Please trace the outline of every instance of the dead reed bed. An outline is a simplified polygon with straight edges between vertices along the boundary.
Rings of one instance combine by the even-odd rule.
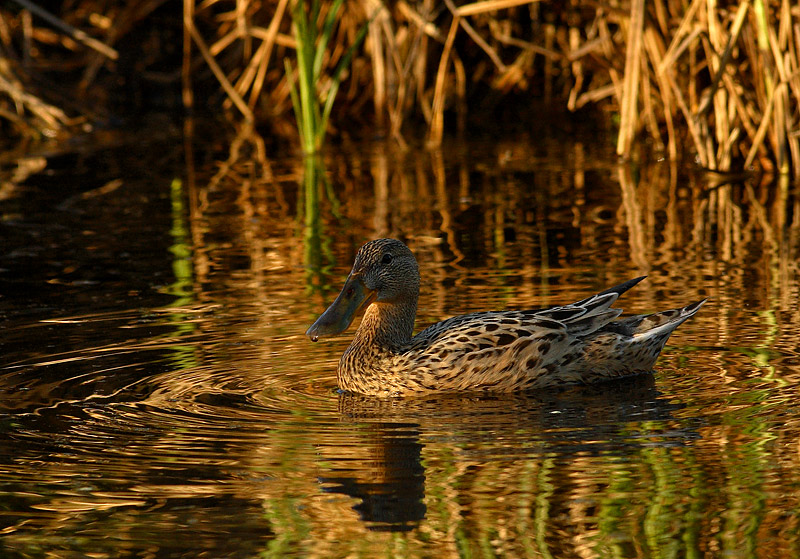
[[[701,167],[720,172],[757,169],[800,177],[800,6],[788,0],[746,0],[741,2],[658,0],[548,2],[544,0],[410,1],[355,0],[343,4],[321,65],[316,89],[322,100],[337,89],[330,78],[365,24],[368,33],[339,89],[329,127],[335,131],[382,130],[402,145],[423,126],[429,143],[439,145],[447,134],[463,132],[468,120],[489,113],[530,115],[533,98],[574,112],[589,107],[606,113],[617,126],[617,153],[624,157],[636,157],[643,146],[651,146],[676,161],[689,154]],[[2,127],[17,135],[51,134],[88,117],[77,92],[110,84],[97,76],[143,69],[116,59],[137,58],[141,42],[124,42],[125,49],[116,50],[126,34],[171,18],[183,32],[181,52],[160,62],[173,65],[176,88],[179,73],[184,106],[221,103],[235,118],[268,123],[276,134],[295,137],[298,131],[292,121],[290,77],[284,60],[294,60],[298,46],[292,31],[292,8],[304,0],[184,0],[182,13],[162,0],[137,3],[136,10],[90,0],[77,0],[47,18],[26,0],[0,8],[0,116]],[[54,60],[73,69],[69,91],[59,84],[57,95],[42,85],[60,75]],[[333,0],[307,0],[322,27]]]

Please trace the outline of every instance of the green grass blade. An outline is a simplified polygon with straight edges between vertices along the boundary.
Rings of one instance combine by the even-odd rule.
[[[321,4],[319,0],[313,0],[311,6],[310,15],[308,19],[311,23],[312,21],[315,25],[319,17],[320,8]],[[297,0],[300,2],[305,3],[304,0]]]
[[[302,146],[306,146],[307,142],[306,138],[304,136],[304,131],[305,127],[303,121],[303,113],[295,81],[296,81],[292,76],[293,71],[289,59],[284,59],[285,68],[287,79],[290,89],[290,95],[300,137]]]
[[[343,0],[335,0],[328,13],[323,26],[322,33],[317,44],[314,62],[314,75],[319,78],[324,57],[324,55],[333,32],[333,28],[339,11],[341,7]]]
[[[303,150],[307,155],[317,151],[322,145],[327,129],[328,121],[341,80],[341,74],[351,63],[355,50],[361,46],[367,33],[369,22],[365,23],[359,30],[356,40],[347,50],[337,65],[331,77],[331,84],[323,104],[320,89],[322,79],[322,70],[326,51],[333,36],[338,16],[345,0],[333,0],[320,28],[318,26],[321,10],[321,0],[313,0],[309,6],[306,0],[297,0],[292,7],[293,32],[296,40],[297,78],[292,80],[292,67],[288,60],[285,64],[292,102]]]
[[[298,67],[298,81],[300,113],[302,115],[298,120],[298,128],[302,129],[301,138],[304,152],[309,153],[313,152],[315,148],[316,131],[318,127],[319,117],[318,103],[316,97],[316,80],[311,70],[311,59],[310,55],[314,46],[314,23],[307,21],[303,4],[300,0],[292,11],[294,35],[297,43],[296,52]]]

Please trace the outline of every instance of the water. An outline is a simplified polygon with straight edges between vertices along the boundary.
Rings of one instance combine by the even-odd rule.
[[[479,141],[438,152],[400,152],[382,144],[357,145],[329,156],[312,171],[328,177],[328,186],[304,186],[304,162],[291,157],[266,157],[260,145],[244,134],[231,143],[193,149],[172,140],[126,141],[102,151],[52,157],[48,167],[5,191],[2,208],[0,383],[0,554],[5,557],[794,557],[800,555],[800,415],[795,404],[800,376],[798,353],[798,212],[793,189],[760,196],[748,185],[709,186],[696,174],[660,162],[634,169],[617,165],[610,150],[566,137]],[[457,395],[388,401],[337,393],[334,367],[349,337],[311,344],[302,333],[335,295],[361,242],[384,235],[404,237],[419,257],[423,279],[418,325],[474,310],[532,307],[574,300],[630,277],[650,275],[620,302],[628,312],[646,312],[710,297],[708,305],[672,337],[654,374],[605,385],[523,395]]]

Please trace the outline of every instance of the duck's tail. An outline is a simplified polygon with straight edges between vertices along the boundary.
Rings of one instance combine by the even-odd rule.
[[[654,313],[649,315],[641,315],[633,317],[620,321],[621,325],[626,324],[630,329],[629,335],[636,340],[641,340],[664,337],[664,342],[677,327],[695,314],[708,299],[704,299],[686,306],[676,309]]]
[[[676,328],[695,314],[706,301],[705,299],[680,308],[644,315],[637,315],[609,322],[585,339],[583,367],[591,369],[597,377],[609,379],[651,371],[669,337]]]

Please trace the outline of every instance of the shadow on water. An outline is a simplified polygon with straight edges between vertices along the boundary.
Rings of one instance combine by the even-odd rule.
[[[318,557],[386,556],[651,557],[671,556],[794,557],[800,550],[800,417],[794,404],[800,382],[797,194],[790,186],[765,191],[750,183],[706,185],[690,172],[665,165],[620,166],[593,136],[520,137],[402,152],[382,143],[352,146],[319,159],[268,156],[264,141],[245,128],[233,140],[201,148],[190,135],[181,142],[127,143],[92,155],[62,156],[2,189],[0,233],[10,249],[0,252],[0,432],[0,549],[4,556],[132,556]],[[339,288],[358,245],[379,235],[404,238],[418,255],[423,279],[418,326],[474,310],[536,307],[574,300],[645,272],[649,278],[619,302],[630,313],[646,312],[710,296],[707,307],[672,336],[654,375],[556,392],[503,396],[455,396],[383,401],[336,392],[335,370],[348,335],[313,345],[302,334]]]

